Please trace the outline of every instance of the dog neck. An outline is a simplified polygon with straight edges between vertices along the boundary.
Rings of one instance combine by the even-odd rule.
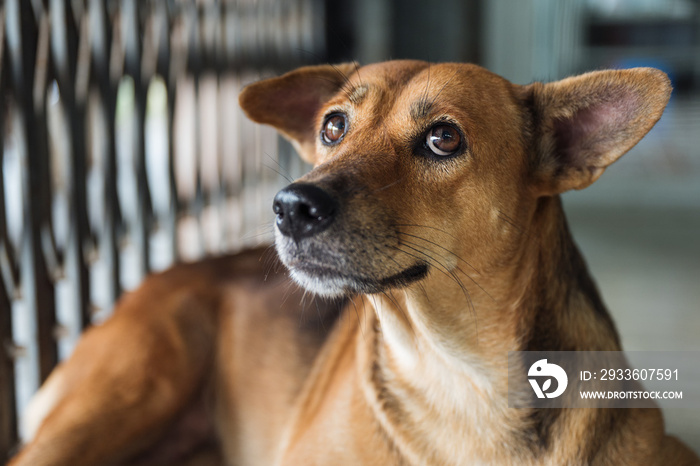
[[[526,422],[525,410],[508,410],[507,360],[509,351],[534,350],[619,350],[617,335],[569,232],[559,197],[550,197],[539,200],[519,237],[519,245],[500,266],[482,270],[473,282],[460,284],[435,271],[422,283],[406,289],[368,297],[368,302],[376,310],[376,323],[364,345],[365,391],[385,428],[392,430],[395,438],[414,437],[405,429],[419,429],[438,446],[444,441],[446,446],[465,443],[454,440],[455,435],[465,438],[483,437],[485,442],[470,442],[470,448],[497,449],[510,444],[519,452],[503,425],[517,426]],[[405,453],[419,463],[427,459],[407,442]],[[411,400],[405,407],[397,408],[386,400],[397,394],[396,399]],[[465,452],[464,459],[473,458],[475,451]],[[421,419],[412,425],[407,419]]]

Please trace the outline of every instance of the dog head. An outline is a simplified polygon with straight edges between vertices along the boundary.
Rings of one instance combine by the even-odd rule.
[[[282,76],[249,85],[240,96],[241,106],[252,120],[274,126],[291,141],[304,159],[314,164],[314,170],[278,193],[273,204],[277,216],[276,245],[281,258],[300,285],[319,294],[376,293],[395,287],[405,287],[427,278],[474,270],[487,271],[508,261],[527,241],[522,233],[539,199],[591,185],[611,163],[637,143],[659,119],[670,95],[670,84],[664,73],[651,69],[594,72],[548,84],[516,85],[478,66],[466,64],[431,64],[415,61],[394,61],[358,68],[352,65],[305,67]]]

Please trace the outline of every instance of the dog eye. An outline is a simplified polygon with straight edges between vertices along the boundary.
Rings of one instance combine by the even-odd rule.
[[[454,154],[459,149],[461,142],[461,137],[458,131],[452,126],[442,124],[434,126],[428,133],[426,139],[426,144],[433,153],[440,156],[448,156]]]
[[[324,143],[331,145],[339,142],[343,138],[347,131],[346,119],[345,115],[339,114],[329,115],[325,121],[321,132],[321,136]]]

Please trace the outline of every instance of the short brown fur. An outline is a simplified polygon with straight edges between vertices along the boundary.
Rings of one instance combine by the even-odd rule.
[[[558,193],[588,186],[613,162],[638,142],[660,117],[672,91],[666,75],[656,70],[600,71],[548,84],[517,86],[475,65],[395,61],[358,68],[353,65],[309,67],[247,87],[241,95],[240,104],[253,121],[274,125],[316,167],[299,181],[323,190],[337,202],[333,224],[302,241],[277,231],[277,255],[268,251],[266,268],[261,250],[174,268],[146,280],[140,289],[123,297],[110,321],[87,332],[71,358],[57,369],[40,392],[36,416],[46,415],[32,440],[12,462],[12,466],[116,464],[349,465],[365,464],[630,465],[699,465],[700,461],[687,447],[665,434],[659,409],[512,409],[507,404],[507,352],[518,350],[620,350],[619,337],[569,232]],[[449,125],[463,137],[458,151],[442,158],[425,145],[426,134],[437,125]],[[337,144],[324,144],[319,136],[328,115],[345,114],[348,130]],[[335,299],[301,298],[284,274],[265,273],[281,259],[301,285]]]

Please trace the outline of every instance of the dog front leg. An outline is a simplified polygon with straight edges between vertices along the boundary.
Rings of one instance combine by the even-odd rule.
[[[9,465],[18,466],[114,464],[140,453],[159,440],[187,405],[194,402],[201,391],[205,372],[210,364],[213,353],[217,299],[213,294],[200,291],[164,286],[156,278],[125,297],[107,322],[86,332],[71,358],[57,368],[39,392],[37,409],[46,414],[34,437]]]

